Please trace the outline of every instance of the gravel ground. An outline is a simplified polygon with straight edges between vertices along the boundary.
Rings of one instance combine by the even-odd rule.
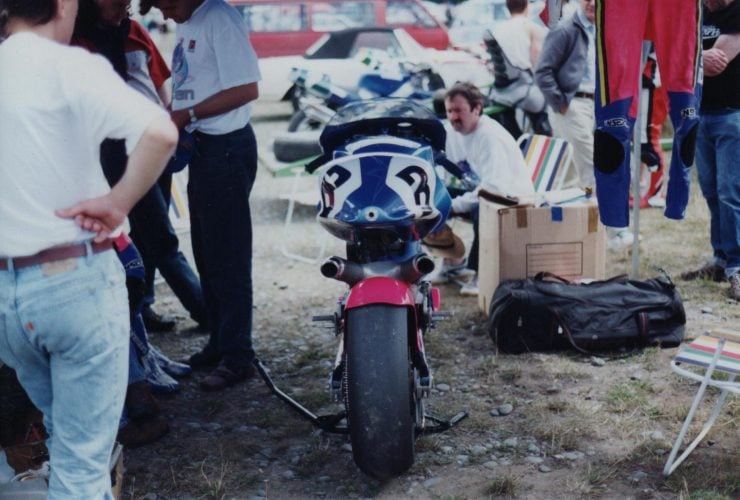
[[[437,415],[451,416],[464,408],[471,416],[448,433],[418,439],[416,463],[405,475],[382,484],[366,477],[354,466],[347,437],[318,431],[276,398],[259,378],[214,395],[201,392],[197,386],[202,374],[183,380],[181,393],[160,401],[172,430],[156,444],[125,451],[124,498],[441,498],[450,499],[501,497],[542,498],[674,498],[711,492],[715,498],[740,497],[738,416],[740,411],[737,401],[729,403],[708,439],[668,481],[659,474],[695,387],[670,374],[668,363],[675,350],[649,350],[620,361],[590,358],[570,353],[497,356],[475,299],[460,296],[455,285],[442,285],[443,308],[454,315],[428,334],[425,344],[437,383],[426,408]],[[325,236],[307,207],[298,207],[291,228],[284,232],[283,223],[287,203],[278,196],[291,191],[293,179],[274,177],[261,166],[253,193],[255,310],[254,333],[256,350],[279,386],[318,414],[337,411],[325,388],[337,345],[330,329],[311,321],[311,315],[331,313],[344,285],[321,277],[317,266],[285,257],[280,249],[316,255]],[[657,264],[674,274],[699,262],[706,253],[706,209],[695,199],[685,226],[668,225],[657,212],[644,213],[642,276],[654,275]],[[738,326],[740,310],[724,296],[724,288],[710,283],[682,283],[691,337],[712,326]],[[152,342],[175,359],[182,359],[205,343],[205,333],[198,330],[166,286],[160,283],[156,308],[179,318],[176,333],[152,333]],[[265,148],[276,132],[283,131],[291,109],[281,103],[258,103],[254,121],[259,143]],[[608,275],[626,272],[630,264],[628,253],[609,254]],[[341,255],[342,244],[330,240],[327,252]],[[302,179],[299,189],[314,187],[315,179]],[[185,231],[182,245],[187,252],[189,245]],[[462,224],[463,237],[469,237],[468,228]]]

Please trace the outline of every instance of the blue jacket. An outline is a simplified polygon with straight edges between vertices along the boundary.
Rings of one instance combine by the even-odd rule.
[[[585,27],[581,22],[578,15],[574,14],[571,18],[549,32],[545,39],[535,73],[535,80],[544,95],[547,102],[554,110],[558,111],[563,107],[569,105],[583,78],[587,66],[588,38]]]

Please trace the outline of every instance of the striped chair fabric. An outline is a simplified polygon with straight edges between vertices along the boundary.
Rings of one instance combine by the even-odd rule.
[[[571,163],[573,154],[573,146],[563,139],[535,134],[523,134],[517,141],[521,149],[535,189],[537,193],[561,189]]]
[[[704,334],[689,344],[683,347],[680,351],[674,358],[675,363],[687,363],[703,367],[709,367],[714,355],[719,347],[720,339],[709,334]],[[740,337],[737,342],[725,340],[721,348],[720,354],[716,362],[715,370],[740,375],[740,342]]]

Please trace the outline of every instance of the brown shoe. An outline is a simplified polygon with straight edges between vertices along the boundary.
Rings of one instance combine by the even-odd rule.
[[[704,279],[711,280],[715,282],[723,282],[725,279],[724,268],[715,264],[708,264],[695,270],[680,274],[680,278],[684,280],[691,280]]]
[[[730,286],[730,296],[735,300],[740,302],[740,272],[734,274],[729,278]]]
[[[205,377],[201,383],[201,389],[208,391],[218,391],[252,377],[255,373],[255,369],[253,365],[249,364],[243,367],[236,369],[231,369],[222,361],[215,370]]]
[[[139,447],[153,442],[164,436],[169,430],[169,426],[167,422],[158,416],[144,420],[131,421],[118,431],[117,440],[126,447],[131,448]]]
[[[158,404],[152,395],[147,382],[145,380],[130,384],[127,388],[125,403],[125,407],[129,417],[133,420],[153,417],[159,415],[160,409]]]

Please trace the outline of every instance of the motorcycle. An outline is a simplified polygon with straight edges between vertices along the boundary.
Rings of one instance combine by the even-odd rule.
[[[433,91],[444,87],[444,80],[427,64],[419,64],[406,61],[394,61],[366,54],[361,60],[371,69],[359,78],[356,89],[346,89],[332,82],[331,77],[327,74],[294,67],[291,71],[290,78],[294,85],[294,97],[297,108],[288,125],[288,132],[322,129],[339,108],[351,102],[381,97],[402,97],[431,103]]]
[[[462,411],[447,421],[426,413],[423,402],[432,390],[433,375],[425,353],[424,341],[425,333],[446,315],[440,311],[440,294],[423,277],[434,270],[434,261],[421,250],[421,238],[444,225],[451,206],[451,199],[435,167],[440,165],[462,175],[441,153],[445,144],[445,130],[431,110],[416,102],[403,99],[377,99],[352,103],[339,109],[322,132],[320,140],[324,154],[305,167],[310,172],[320,168],[319,179],[321,194],[317,218],[321,226],[346,243],[346,258],[332,255],[320,267],[323,276],[345,282],[349,288],[339,299],[332,314],[314,317],[315,321],[326,321],[332,324],[339,345],[328,383],[335,401],[343,403],[344,411],[336,415],[316,416],[277,388],[259,362],[258,369],[273,391],[302,415],[324,430],[349,433],[355,464],[365,473],[377,479],[386,479],[400,475],[413,465],[415,437],[449,430],[468,415]]]
[[[517,67],[509,61],[498,42],[491,32],[487,30],[484,36],[484,43],[491,59],[491,66],[494,77],[493,85],[488,89],[487,98],[488,102],[485,113],[500,122],[516,139],[528,129],[537,134],[552,136],[552,130],[545,110],[546,104],[544,96],[535,83],[532,70],[524,70]]]

